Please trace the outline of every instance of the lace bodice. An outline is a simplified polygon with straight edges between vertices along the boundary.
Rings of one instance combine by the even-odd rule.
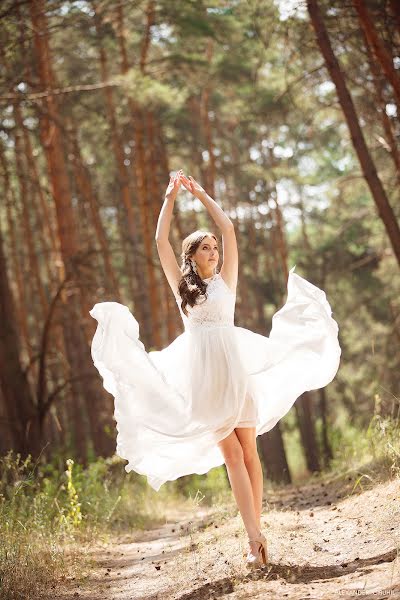
[[[234,314],[236,295],[232,292],[218,272],[217,274],[204,280],[207,284],[207,299],[192,307],[187,304],[186,309],[189,315],[188,317],[184,314],[180,306],[181,302],[180,296],[175,297],[177,302],[185,328],[185,330],[210,329],[216,327],[228,327],[234,325]]]

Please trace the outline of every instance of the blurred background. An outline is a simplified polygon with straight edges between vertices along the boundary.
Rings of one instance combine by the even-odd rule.
[[[1,191],[0,224],[0,450],[4,485],[28,480],[37,494],[45,479],[49,497],[65,494],[64,523],[78,524],[85,511],[84,482],[92,482],[98,499],[104,491],[107,469],[119,471],[119,485],[124,486],[123,461],[116,460],[112,396],[105,391],[89,354],[96,323],[88,313],[96,302],[111,300],[127,304],[141,325],[141,338],[148,350],[163,348],[184,330],[174,299],[161,269],[153,236],[170,173],[182,168],[197,179],[235,222],[241,260],[235,323],[268,336],[272,316],[285,302],[288,271],[296,263],[296,271],[326,292],[339,328],[342,357],[339,372],[329,387],[302,395],[287,416],[271,431],[257,439],[267,480],[278,486],[350,464],[354,458],[397,464],[399,453],[395,442],[399,415],[400,265],[399,196],[400,166],[400,20],[395,1],[256,0],[242,1],[3,0],[0,9],[0,167]],[[215,228],[201,205],[182,189],[176,204],[170,238],[179,261],[182,239],[197,228]],[[224,466],[204,476],[187,476],[164,487],[187,494],[202,489],[210,501],[215,490],[228,489]],[[109,513],[123,488],[110,486]],[[81,475],[74,493],[68,486],[75,467]],[[131,472],[127,479],[144,488],[143,478]],[[50,486],[52,475],[63,477],[64,487]],[[95,515],[93,498],[85,509]],[[34,478],[41,467],[42,483]]]

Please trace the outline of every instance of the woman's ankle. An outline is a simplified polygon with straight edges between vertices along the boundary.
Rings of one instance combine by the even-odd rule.
[[[248,530],[247,532],[249,540],[250,539],[254,539],[258,538],[261,534],[261,529],[256,528],[256,529],[253,530],[249,532]]]

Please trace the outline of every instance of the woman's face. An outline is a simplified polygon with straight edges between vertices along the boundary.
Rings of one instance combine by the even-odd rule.
[[[213,237],[206,236],[202,241],[191,258],[196,262],[200,274],[207,274],[215,269],[217,266],[219,258],[218,245],[216,241]]]

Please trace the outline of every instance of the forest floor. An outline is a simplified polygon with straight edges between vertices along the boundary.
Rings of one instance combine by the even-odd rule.
[[[150,600],[259,599],[328,599],[361,597],[371,599],[400,597],[400,478],[373,485],[370,481],[367,487],[355,486],[355,478],[350,474],[344,478],[328,479],[302,486],[292,485],[277,491],[266,491],[264,495],[263,528],[268,540],[269,566],[251,572],[245,565],[244,559],[247,549],[245,529],[232,503],[231,513],[197,505],[170,510],[163,527],[127,536],[120,535],[82,550],[85,554],[81,575],[61,580],[54,596],[55,600],[70,600],[77,598],[88,600]]]

